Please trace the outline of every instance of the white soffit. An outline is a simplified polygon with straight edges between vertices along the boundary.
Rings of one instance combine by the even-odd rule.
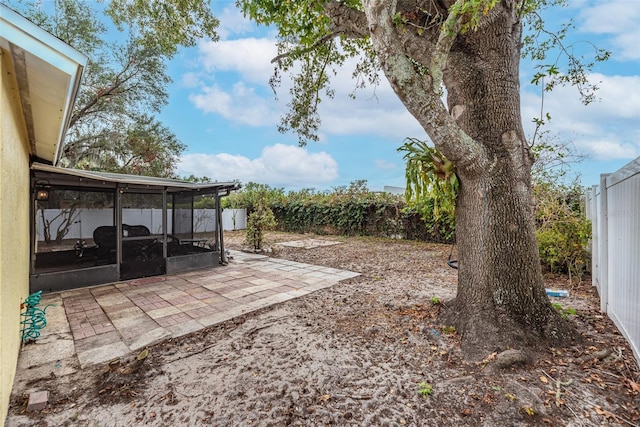
[[[87,63],[87,57],[17,13],[0,3],[0,48],[11,56],[18,87],[32,155],[56,165],[71,115],[75,98],[79,89],[82,72]]]

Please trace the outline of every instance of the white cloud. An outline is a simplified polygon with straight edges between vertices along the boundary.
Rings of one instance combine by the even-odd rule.
[[[202,83],[200,78],[198,74],[196,73],[190,72],[186,72],[188,73],[183,74],[181,80],[181,84],[183,87],[190,88],[195,88],[201,85]]]
[[[233,34],[245,34],[253,31],[253,24],[249,19],[245,18],[239,8],[232,6],[223,9],[221,13],[216,14],[220,22],[220,25],[217,30],[221,40],[227,39]]]
[[[277,54],[276,43],[274,39],[266,38],[242,38],[244,39],[228,40],[216,42],[203,42],[198,45],[198,51],[200,55],[199,62],[207,72],[212,73],[219,71],[231,71],[239,73],[241,81],[263,85],[267,85],[269,79],[273,72],[274,67],[271,61]]]
[[[243,156],[223,153],[219,154],[188,154],[183,156],[178,167],[178,173],[182,176],[188,176],[192,174],[199,177],[204,176],[221,181],[239,180],[244,183],[250,182],[261,182],[275,187],[300,188],[328,183],[338,177],[338,168],[337,163],[327,152],[311,153],[300,147],[281,144],[276,144],[264,148],[259,158],[253,159]]]
[[[604,137],[608,139],[600,139],[586,140],[583,144],[592,154],[593,158],[600,160],[632,159],[640,155],[640,146],[627,143],[620,143],[614,135]]]
[[[379,160],[375,160],[375,167],[378,169],[382,169],[387,170],[394,169],[398,166],[395,163],[384,160],[377,159]]]
[[[274,107],[273,103],[268,100],[257,95],[252,87],[247,86],[241,82],[236,82],[228,93],[217,85],[200,87],[199,93],[190,95],[189,100],[193,103],[195,107],[206,113],[217,114],[234,123],[256,127],[257,126],[275,126],[279,118],[279,114]]]
[[[614,52],[614,58],[621,60],[640,60],[640,27],[638,23],[640,20],[640,9],[635,1],[623,0],[612,0],[614,1],[598,2],[593,6],[582,8],[577,20],[581,23],[579,30],[586,33],[602,34],[611,36],[612,49]]]
[[[344,95],[342,99],[335,99],[324,102],[320,111],[322,122],[322,131],[327,134],[340,135],[373,135],[398,141],[398,146],[407,136],[423,138],[426,134],[417,121],[389,88],[387,92],[381,93],[375,98],[362,94],[355,100],[351,99]],[[385,80],[384,85],[388,86]]]
[[[551,121],[542,128],[558,135],[564,141],[573,141],[578,150],[599,160],[622,159],[632,159],[640,154],[640,76],[608,76],[600,74],[589,75],[589,80],[597,84],[600,88],[596,93],[599,100],[586,106],[580,102],[577,89],[572,87],[557,87],[551,92],[545,94],[544,108],[551,116]],[[531,137],[534,129],[531,119],[540,115],[541,95],[525,91],[522,96],[522,117],[528,136]]]

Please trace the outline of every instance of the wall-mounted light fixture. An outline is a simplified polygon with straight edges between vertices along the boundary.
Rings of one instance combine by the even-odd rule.
[[[36,200],[39,201],[48,201],[49,199],[49,190],[45,188],[41,188],[36,190]]]
[[[35,182],[35,197],[37,201],[49,201],[50,190],[49,181],[45,180],[40,180]]]

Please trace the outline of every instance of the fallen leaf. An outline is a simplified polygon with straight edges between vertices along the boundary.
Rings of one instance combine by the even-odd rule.
[[[616,415],[609,411],[601,409],[601,407],[597,406],[596,405],[595,410],[598,415],[604,415],[606,419],[612,418],[615,420],[617,420],[618,419]]]
[[[326,395],[323,395],[318,399],[324,402],[328,401],[329,400],[331,396],[328,394],[324,394]]]
[[[547,377],[545,376],[540,376],[540,381],[546,384],[549,382]]]
[[[640,392],[640,384],[629,380],[629,385],[632,391],[639,392]]]

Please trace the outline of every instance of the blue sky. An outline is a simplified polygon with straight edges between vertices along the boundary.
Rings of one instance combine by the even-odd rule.
[[[366,179],[371,190],[381,190],[386,185],[404,187],[404,162],[396,150],[407,136],[426,139],[426,135],[415,119],[407,112],[385,81],[380,87],[360,92],[356,101],[348,97],[355,83],[350,79],[351,67],[345,67],[334,81],[335,99],[322,102],[320,140],[299,148],[296,135],[278,133],[277,127],[281,115],[287,110],[288,86],[285,80],[276,99],[268,85],[273,69],[271,59],[276,55],[275,34],[244,19],[232,1],[212,1],[212,6],[221,23],[218,43],[201,41],[197,47],[182,50],[168,66],[174,83],[169,87],[170,99],[160,118],[187,147],[177,170],[180,176],[205,176],[221,181],[238,179],[243,183],[252,181],[292,190],[307,188],[325,190],[361,179]],[[544,127],[555,140],[573,144],[578,152],[590,158],[573,167],[572,175],[579,174],[583,185],[597,184],[601,173],[613,172],[640,155],[640,11],[635,0],[588,1],[571,0],[569,7],[553,10],[546,14],[551,23],[574,18],[576,27],[572,37],[578,49],[586,48],[589,42],[612,51],[611,60],[598,66],[588,78],[599,85],[598,101],[586,106],[581,103],[576,89],[559,87],[544,96],[544,106],[553,119]],[[540,88],[529,83],[534,72],[533,65],[523,62],[521,70],[522,91],[521,96],[523,122],[528,138],[534,133],[532,118],[540,114]]]

